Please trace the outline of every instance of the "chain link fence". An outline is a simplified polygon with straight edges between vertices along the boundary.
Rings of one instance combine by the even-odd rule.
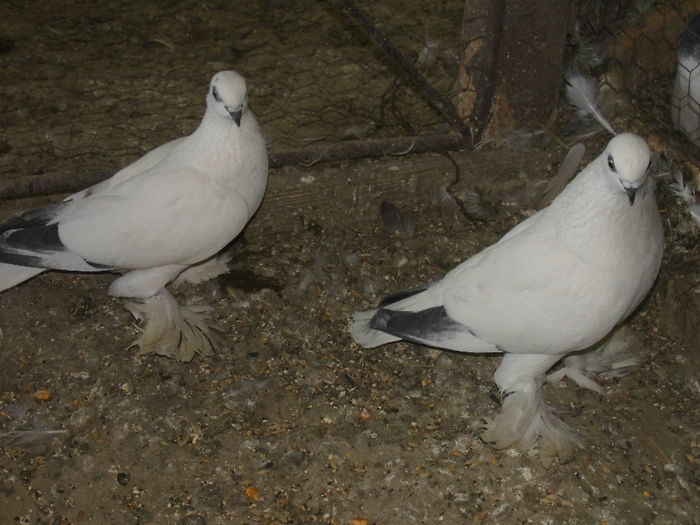
[[[0,185],[28,177],[37,182],[46,177],[79,178],[82,173],[97,171],[108,175],[157,145],[194,130],[204,111],[204,97],[211,74],[225,67],[243,72],[251,86],[250,104],[264,126],[271,152],[341,143],[348,140],[445,133],[450,126],[392,64],[363,29],[348,16],[338,2],[313,0],[240,2],[209,0],[175,2],[118,0],[102,4],[87,1],[41,2],[10,0],[0,5],[0,97]],[[625,118],[636,119],[648,129],[667,136],[671,126],[670,94],[679,34],[693,13],[690,3],[628,0],[605,1],[589,0],[575,3],[576,15],[571,24],[567,64],[576,59],[612,93],[613,114],[616,96],[623,95],[633,102]],[[447,100],[454,100],[465,36],[461,34],[466,1],[410,2],[389,0],[358,3],[403,55]]]
[[[93,3],[77,2],[62,6],[47,2],[39,9],[30,9],[31,2],[6,2],[0,8],[0,58],[3,64],[0,92],[3,102],[0,111],[0,181],[22,176],[118,168],[161,142],[192,132],[204,111],[204,97],[211,74],[227,67],[244,73],[251,86],[250,103],[264,127],[271,150],[300,147],[319,142],[335,142],[350,138],[404,134],[407,125],[422,131],[443,125],[441,120],[395,73],[366,34],[345,17],[337,3],[300,0],[293,2],[180,2],[168,8],[157,2],[112,2],[97,8]],[[409,13],[402,2],[386,2],[374,8],[376,18],[391,22],[388,33],[404,53],[417,57],[425,48],[456,53],[461,17],[460,0],[417,7]],[[436,88],[449,92],[455,75],[437,59],[430,64]]]
[[[578,16],[575,20],[571,34],[573,55],[589,73],[600,80],[603,92],[608,95],[608,102],[614,106],[617,98],[626,97],[633,107],[622,109],[623,116],[640,124],[646,132],[667,136],[671,134],[673,108],[678,108],[679,101],[671,96],[672,86],[677,69],[677,58],[680,35],[689,21],[700,8],[689,1],[643,2],[628,0],[613,2],[586,1],[580,3]],[[685,94],[681,95],[683,105],[690,96],[686,85]],[[700,115],[695,114],[695,126]],[[692,148],[688,151],[694,156]]]

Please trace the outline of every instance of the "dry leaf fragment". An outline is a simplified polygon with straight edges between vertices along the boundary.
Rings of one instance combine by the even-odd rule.
[[[40,400],[46,400],[50,399],[52,394],[51,390],[47,389],[43,389],[35,392],[33,395],[34,398]]]
[[[260,492],[255,486],[251,485],[246,488],[245,492],[248,498],[253,501],[259,501],[263,498]]]

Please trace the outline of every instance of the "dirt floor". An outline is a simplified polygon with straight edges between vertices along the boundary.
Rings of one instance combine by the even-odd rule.
[[[231,273],[206,284],[177,290],[178,299],[212,305],[225,333],[226,347],[214,358],[184,364],[153,356],[139,356],[130,345],[139,333],[123,302],[105,294],[113,275],[44,274],[0,296],[0,523],[167,523],[414,524],[453,523],[700,524],[700,354],[699,231],[669,188],[670,177],[659,176],[658,193],[666,232],[666,252],[658,281],[629,324],[641,366],[620,380],[603,382],[604,395],[581,389],[569,380],[545,386],[547,398],[585,441],[572,462],[544,469],[535,448],[527,454],[492,448],[478,439],[480,420],[499,411],[500,396],[492,381],[499,357],[459,355],[401,342],[369,351],[355,345],[345,329],[352,312],[374,306],[385,295],[438,278],[455,265],[490,244],[536,209],[535,182],[552,177],[566,150],[553,141],[515,152],[492,150],[456,156],[463,180],[452,189],[468,206],[469,218],[439,203],[438,188],[455,178],[454,166],[442,156],[432,154],[278,169],[271,174],[269,197],[235,249]],[[398,134],[402,123],[375,118],[394,77],[367,41],[340,23],[337,11],[300,0],[293,11],[282,1],[231,7],[229,2],[187,2],[163,8],[156,2],[110,2],[98,11],[91,3],[67,2],[9,3],[0,7],[0,56],[4,71],[0,86],[0,183],[26,175],[49,176],[118,168],[158,144],[194,129],[201,114],[209,75],[225,67],[243,71],[254,86],[250,98],[274,149],[323,140]],[[433,12],[421,6],[409,13],[386,2],[372,13],[378,17],[401,12],[393,33],[410,32],[412,19],[426,20],[417,37],[403,45],[420,50],[426,35],[458,36],[462,2],[443,2]],[[424,129],[441,127],[431,110],[413,107],[404,92],[394,97]],[[2,221],[27,208],[61,198],[56,195],[2,202]],[[382,199],[390,199],[414,226],[397,230],[379,211]],[[662,129],[653,131],[679,151],[693,147]],[[587,140],[587,162],[604,146],[604,136]],[[284,203],[292,188],[319,196]],[[413,172],[411,184],[381,183]],[[330,86],[343,85],[342,102],[333,101]],[[669,170],[664,160],[657,158],[655,174]],[[324,63],[327,75],[315,82]]]

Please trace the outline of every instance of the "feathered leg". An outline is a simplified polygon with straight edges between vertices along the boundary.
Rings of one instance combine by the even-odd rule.
[[[140,347],[140,355],[152,353],[171,357],[181,362],[188,362],[197,354],[204,356],[212,355],[220,342],[216,333],[222,330],[216,322],[209,315],[213,308],[209,306],[179,306],[171,294],[165,289],[161,289],[158,293],[141,303],[128,303],[127,308],[144,326],[138,329],[143,333],[133,344]]]
[[[215,278],[231,271],[229,264],[233,256],[233,251],[225,251],[204,261],[204,262],[194,265],[188,268],[177,277],[173,283],[174,288],[178,288],[186,284],[190,284],[197,285]]]
[[[170,265],[156,268],[131,271],[113,282],[109,291],[111,295],[138,299],[142,302],[127,304],[127,308],[143,326],[139,328],[143,334],[133,344],[140,347],[140,354],[155,353],[173,358],[182,362],[190,361],[195,354],[205,356],[213,354],[219,342],[215,333],[223,330],[210,318],[211,306],[179,306],[173,297],[165,288],[166,284],[186,268],[181,265]]]
[[[547,375],[547,382],[558,382],[567,376],[580,386],[602,394],[604,391],[597,381],[606,379],[623,377],[640,364],[634,350],[634,346],[640,346],[633,333],[624,326],[615,331],[592,349],[582,353],[572,355],[564,359],[562,367]]]
[[[486,424],[482,439],[498,448],[514,447],[523,451],[527,450],[541,437],[540,456],[545,468],[550,466],[557,455],[561,464],[573,458],[574,451],[580,440],[564,423],[555,416],[545,402],[542,387],[545,380],[545,372],[563,356],[556,355],[504,354],[503,360],[494,377],[496,384],[505,396],[501,413],[494,419]]]

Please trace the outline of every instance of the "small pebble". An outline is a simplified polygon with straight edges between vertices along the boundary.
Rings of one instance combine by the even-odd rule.
[[[117,481],[120,485],[125,486],[130,482],[130,474],[123,472],[121,472],[117,474]]]

